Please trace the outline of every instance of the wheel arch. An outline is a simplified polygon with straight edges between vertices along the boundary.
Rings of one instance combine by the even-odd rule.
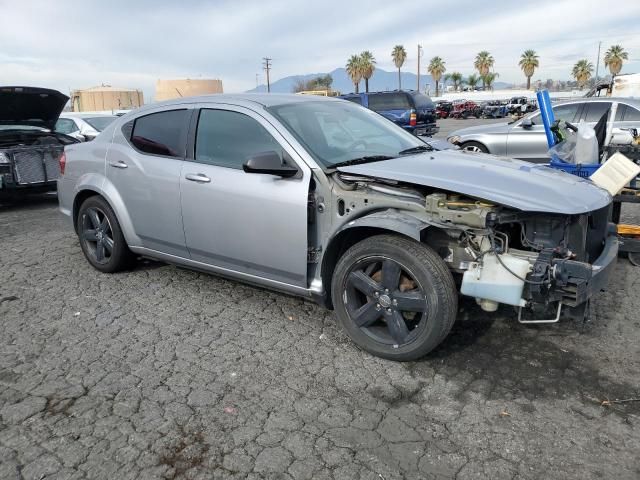
[[[393,234],[409,238],[418,242],[423,240],[427,229],[439,228],[427,222],[394,209],[389,209],[369,214],[349,222],[342,226],[331,238],[326,248],[321,261],[321,270],[322,282],[326,296],[323,302],[327,308],[334,308],[331,296],[331,286],[334,271],[338,261],[344,252],[360,241],[371,236],[382,234]]]
[[[101,185],[94,183],[88,183],[80,186],[77,191],[74,197],[72,209],[72,217],[74,228],[77,234],[77,217],[80,207],[85,200],[93,196],[100,196],[107,202],[112,209],[119,223],[126,241],[129,246],[140,245],[140,240],[136,234],[130,216],[122,199],[113,185],[105,179]]]

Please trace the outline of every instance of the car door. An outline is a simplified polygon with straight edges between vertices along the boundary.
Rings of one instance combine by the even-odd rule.
[[[545,163],[549,161],[549,157],[547,153],[549,148],[547,142],[543,123],[539,112],[529,115],[518,121],[512,126],[507,135],[507,156],[537,163]],[[570,122],[574,122],[581,110],[582,102],[553,106],[554,118],[557,120],[561,119]],[[531,126],[526,126],[526,121],[523,125],[525,119],[531,120]]]
[[[184,163],[181,176],[182,214],[187,245],[192,259],[219,268],[284,284],[306,287],[308,222],[307,205],[311,172],[277,130],[264,118],[251,110],[238,106],[209,106],[200,109],[193,134],[188,160]],[[299,168],[299,174],[290,179],[268,174],[248,173],[243,171],[243,162],[255,154],[276,151],[283,160]]]
[[[140,246],[171,255],[188,258],[181,216],[180,193],[180,174],[185,155],[188,124],[192,110],[179,106],[172,109],[164,109],[135,118],[116,131],[107,155],[106,170],[107,179],[116,192],[129,216]]]
[[[640,132],[640,110],[631,104],[618,103],[615,117],[614,126],[612,133],[613,135],[611,143],[629,143],[633,137],[630,130],[634,129]]]

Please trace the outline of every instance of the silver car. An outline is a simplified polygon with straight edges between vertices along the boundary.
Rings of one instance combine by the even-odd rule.
[[[545,163],[549,161],[547,141],[539,110],[515,121],[502,123],[495,123],[465,128],[452,132],[448,137],[448,141],[466,150],[481,152],[521,159],[538,163]],[[640,100],[631,99],[597,97],[569,101],[557,104],[552,107],[556,119],[561,119],[568,122],[577,123],[583,120],[592,127],[615,103],[617,106],[614,121],[614,135],[619,134],[624,129],[636,128],[640,130]]]
[[[81,141],[91,141],[111,123],[117,118],[117,116],[97,113],[79,113],[62,113],[56,123],[55,128],[56,132],[68,135]]]
[[[541,320],[532,307],[550,305],[554,313],[547,321],[558,321],[561,309],[582,316],[590,298],[605,286],[617,259],[617,238],[607,221],[612,200],[608,193],[588,181],[543,167],[516,161],[455,150],[437,151],[376,113],[346,101],[331,98],[270,94],[266,95],[220,95],[182,99],[143,107],[114,121],[95,141],[68,146],[60,162],[59,199],[61,212],[70,219],[88,263],[103,273],[124,270],[140,255],[309,298],[336,310],[339,322],[357,345],[376,355],[395,360],[414,360],[435,348],[447,335],[456,319],[458,293],[475,298],[481,308],[494,312],[501,303],[517,307],[522,322]]]

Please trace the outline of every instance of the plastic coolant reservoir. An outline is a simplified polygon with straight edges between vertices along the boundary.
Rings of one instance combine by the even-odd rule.
[[[482,264],[475,263],[464,273],[461,288],[461,294],[487,300],[517,306],[524,306],[526,302],[522,297],[524,286],[524,281],[519,279],[503,267],[494,253],[488,253],[483,256]],[[506,254],[502,254],[500,258],[506,266],[520,277],[525,278],[531,267],[529,261]]]

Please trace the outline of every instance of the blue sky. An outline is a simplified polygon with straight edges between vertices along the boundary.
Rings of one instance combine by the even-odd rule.
[[[390,53],[394,45],[403,44],[409,53],[404,69],[416,71],[416,44],[424,46],[423,67],[434,54],[446,60],[448,70],[472,74],[473,57],[484,48],[493,54],[501,81],[522,82],[524,78],[517,65],[520,54],[527,48],[535,49],[540,56],[540,67],[533,78],[569,79],[572,64],[580,58],[587,58],[595,64],[599,39],[605,51],[612,44],[621,44],[629,51],[630,60],[622,72],[640,72],[640,2],[632,0],[619,1],[609,7],[602,1],[583,0],[534,2],[459,0],[455,2],[384,1],[350,2],[327,0],[317,3],[305,1],[202,1],[198,0],[164,1],[31,0],[27,1],[1,0],[2,24],[0,31],[0,84],[37,85],[67,90],[105,84],[143,89],[147,98],[153,95],[155,81],[159,78],[221,78],[226,92],[242,91],[255,87],[257,73],[261,83],[265,81],[260,59],[265,55],[273,58],[272,79],[298,74],[328,71],[344,65],[349,55],[367,49],[373,52],[380,68],[393,69]]]

